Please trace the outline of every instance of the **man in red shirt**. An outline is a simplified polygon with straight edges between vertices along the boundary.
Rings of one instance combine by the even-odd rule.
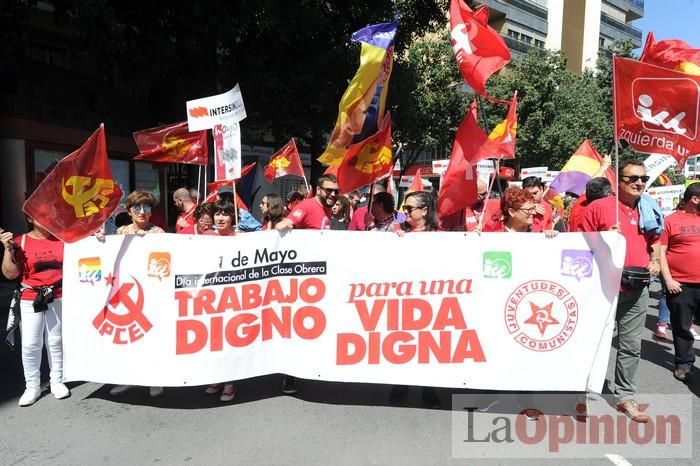
[[[638,267],[647,268],[651,275],[657,275],[660,269],[658,237],[653,233],[641,233],[639,226],[640,222],[638,204],[649,178],[643,163],[637,160],[631,160],[621,163],[618,181],[618,192],[619,200],[612,196],[605,197],[592,202],[586,209],[579,231],[590,232],[613,230],[620,232],[625,238],[627,244],[624,267]],[[614,394],[618,402],[616,408],[637,422],[648,422],[649,418],[639,407],[634,398],[636,390],[635,377],[639,362],[641,346],[641,337],[645,322],[649,296],[648,286],[635,289],[620,288],[616,318],[619,346],[616,359]]]
[[[351,220],[348,226],[348,230],[353,231],[365,231],[367,228],[366,219],[369,219],[370,224],[373,221],[370,217],[368,209],[369,201],[366,204],[359,206],[355,204]],[[381,192],[385,192],[386,190],[383,185],[379,183],[375,183],[373,189],[372,188],[373,195]]]
[[[586,207],[594,201],[613,194],[611,182],[606,178],[602,177],[597,177],[588,181],[585,192],[576,201],[570,210],[569,219],[569,231],[574,232],[579,231],[582,222]]]
[[[532,232],[540,232],[553,229],[553,213],[552,209],[547,203],[542,201],[542,198],[544,193],[543,184],[539,177],[531,176],[522,179],[522,188],[530,192],[533,196],[535,203],[535,214],[533,218]]]
[[[691,331],[694,317],[700,313],[700,269],[696,266],[700,261],[700,183],[693,183],[687,187],[683,197],[684,207],[665,218],[660,250],[661,269],[668,291],[666,298],[671,312],[671,321],[675,354],[675,364],[674,377],[681,381],[688,382],[695,362],[694,337]]]
[[[278,231],[288,231],[292,229],[331,229],[331,221],[330,223],[331,210],[337,199],[339,192],[336,176],[330,174],[319,177],[315,197],[303,201],[296,205],[287,217],[278,223],[275,227]]]
[[[195,222],[194,217],[194,211],[197,206],[190,196],[190,191],[185,188],[178,188],[173,194],[173,202],[180,212],[175,227],[176,234],[178,233],[183,229],[194,225]]]

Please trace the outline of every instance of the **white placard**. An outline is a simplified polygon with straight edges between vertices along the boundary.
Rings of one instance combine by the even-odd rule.
[[[225,93],[213,96],[187,101],[186,107],[189,131],[194,131],[210,129],[217,125],[230,125],[241,121],[247,117],[240,88],[237,83],[234,88]]]

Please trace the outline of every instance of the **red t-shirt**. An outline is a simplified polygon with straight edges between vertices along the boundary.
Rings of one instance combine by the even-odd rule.
[[[664,219],[664,228],[660,244],[668,246],[666,257],[671,274],[674,280],[684,283],[700,283],[700,269],[697,265],[700,261],[700,216],[682,211],[676,211]]]
[[[606,231],[616,224],[616,207],[618,211],[621,231],[626,241],[626,253],[624,267],[648,267],[650,258],[651,246],[657,242],[659,238],[652,233],[645,235],[639,231],[639,213],[636,207],[632,208],[620,202],[615,197],[611,196],[594,201],[586,207],[581,227],[578,231],[587,232]]]
[[[368,210],[368,206],[366,205],[360,207],[355,210],[353,214],[350,222],[348,226],[348,230],[355,231],[366,231],[366,226],[364,220],[364,218]]]
[[[43,286],[50,286],[62,279],[62,274],[64,243],[57,238],[43,239],[36,239],[26,235],[21,235],[15,240],[18,245],[22,245],[22,237],[24,236],[23,256],[22,283],[35,288]],[[30,289],[25,289],[22,294],[22,300],[26,300],[33,301],[37,295],[37,291]],[[60,288],[54,289],[54,297],[60,298],[62,293]]]
[[[195,224],[191,224],[186,227],[182,228],[178,230],[176,226],[177,233],[178,234],[187,234],[194,235],[198,233],[195,230]]]
[[[483,218],[482,230],[485,231],[485,225],[495,223],[493,218],[498,216],[500,211],[500,200],[494,199],[490,199],[485,201],[481,208],[475,210],[470,207],[465,208],[464,216],[465,214],[464,223],[464,231],[474,231],[478,225],[481,214],[485,207],[485,211]]]
[[[194,225],[195,220],[194,217],[194,211],[198,205],[194,205],[192,208],[187,211],[180,214],[177,219],[175,226],[175,232],[180,234],[182,229],[187,228]],[[181,227],[178,223],[182,219],[188,222],[188,227]],[[194,234],[193,232],[189,234]]]
[[[551,230],[553,227],[553,210],[548,204],[542,201],[538,204],[543,206],[545,210],[545,214],[535,214],[533,217],[532,232],[542,232],[546,230]]]
[[[292,221],[295,229],[313,229],[317,230],[326,229],[331,229],[331,220],[330,222],[331,209],[325,209],[315,197],[300,202],[287,217]]]
[[[575,232],[580,231],[581,226],[586,208],[588,204],[587,199],[585,193],[580,196],[572,206],[569,215],[569,219],[568,232]]]

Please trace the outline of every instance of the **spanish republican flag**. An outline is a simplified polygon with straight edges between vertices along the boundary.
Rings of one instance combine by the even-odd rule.
[[[451,0],[450,11],[450,32],[453,51],[463,78],[479,95],[486,96],[485,84],[488,78],[509,63],[511,58],[509,50],[500,34],[489,26],[489,9],[486,4],[482,4],[473,11],[461,0]]]
[[[346,193],[370,184],[391,174],[393,170],[391,124],[391,115],[387,113],[380,131],[359,143],[351,145],[347,150],[343,159],[338,167],[336,176],[340,192]]]
[[[567,162],[556,177],[549,186],[550,190],[560,194],[564,194],[570,192],[579,195],[579,196],[585,192],[586,185],[593,175],[600,170],[603,158],[586,138]],[[616,184],[616,177],[612,168],[608,168],[605,175],[614,187]]]
[[[695,75],[700,75],[700,49],[693,48],[687,43],[681,40],[664,40],[657,42],[654,37],[653,32],[649,32],[640,61],[673,70]]]
[[[279,151],[272,155],[270,160],[264,171],[264,176],[268,182],[272,183],[276,178],[288,175],[304,176],[303,168],[294,137],[285,145]]]
[[[351,41],[361,43],[360,67],[341,98],[337,120],[325,151],[318,159],[323,164],[334,166],[339,165],[343,159],[347,148],[352,144],[356,144],[377,133],[383,126],[388,85],[393,65],[393,53],[397,24],[392,22],[372,25],[357,31],[352,36]]]
[[[40,224],[61,241],[71,243],[91,235],[101,227],[118,206],[123,194],[122,190],[114,181],[107,156],[105,132],[103,123],[81,147],[60,161],[25,202],[22,210],[36,222]]]
[[[134,160],[139,160],[155,162],[207,165],[208,158],[207,139],[206,131],[189,132],[187,121],[183,122],[134,132],[133,137],[140,153]]]

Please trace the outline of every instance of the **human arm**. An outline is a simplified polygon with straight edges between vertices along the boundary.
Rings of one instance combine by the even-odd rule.
[[[661,266],[660,259],[661,255],[660,250],[661,245],[658,241],[651,245],[652,251],[649,264],[647,268],[652,276],[656,276],[659,274]]]
[[[611,155],[610,154],[606,154],[603,158],[603,160],[599,168],[592,176],[592,178],[603,177],[605,176],[605,174],[610,167],[612,163]]]
[[[280,232],[284,232],[289,231],[293,228],[294,224],[292,220],[288,218],[284,218],[286,219],[283,219],[275,225],[275,229]]]
[[[0,229],[0,242],[4,245],[4,250],[1,269],[2,269],[2,273],[7,279],[12,280],[17,278],[21,272],[21,268],[17,260],[17,246],[14,242],[12,233]]]
[[[677,294],[682,291],[681,284],[677,281],[673,279],[668,263],[666,256],[667,250],[668,249],[667,245],[661,244],[660,247],[659,255],[661,274],[665,282],[667,290],[671,294]]]

